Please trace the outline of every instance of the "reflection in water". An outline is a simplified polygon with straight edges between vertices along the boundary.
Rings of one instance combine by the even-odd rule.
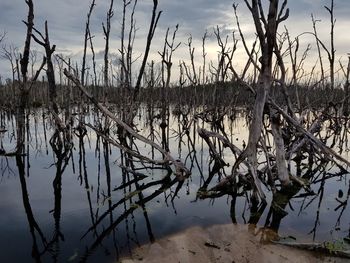
[[[54,191],[54,208],[53,212],[54,222],[54,232],[52,240],[50,244],[53,250],[53,254],[52,257],[54,262],[58,262],[59,255],[60,249],[60,241],[64,241],[64,236],[61,230],[61,213],[62,191],[62,177],[65,170],[68,164],[70,157],[71,149],[72,145],[70,136],[64,136],[65,134],[56,129],[50,141],[50,145],[55,155],[56,160],[55,164],[56,168],[56,174],[52,183]]]
[[[44,253],[47,247],[47,242],[45,237],[40,227],[35,219],[30,203],[29,198],[26,181],[25,174],[25,167],[23,157],[17,155],[16,159],[16,163],[18,168],[18,173],[22,192],[23,204],[27,218],[32,239],[32,251],[31,255],[35,262],[41,262],[41,255],[43,252],[40,252],[37,238],[37,234],[39,239],[44,247],[44,251]]]
[[[13,116],[0,120],[7,130],[0,135],[2,153],[11,153],[15,138],[17,155],[1,154],[0,208],[6,212],[6,219],[0,218],[0,243],[6,262],[21,262],[24,258],[14,250],[22,250],[27,261],[44,262],[114,262],[122,255],[129,254],[132,248],[146,242],[152,242],[157,238],[186,228],[192,225],[207,225],[221,223],[249,223],[252,231],[274,230],[275,236],[292,235],[298,238],[321,241],[349,236],[350,212],[348,206],[350,183],[347,171],[330,160],[318,159],[311,154],[294,156],[290,164],[291,171],[299,182],[287,187],[276,184],[271,189],[265,185],[268,203],[260,203],[254,198],[249,178],[244,176],[247,172],[243,168],[235,180],[225,182],[235,159],[247,139],[245,113],[218,109],[212,111],[201,109],[157,107],[153,105],[140,109],[138,116],[138,127],[143,135],[167,148],[186,164],[192,175],[184,181],[179,180],[168,167],[137,158],[129,152],[136,151],[153,159],[162,159],[162,155],[153,148],[145,145],[130,137],[92,109],[87,109],[85,115],[81,115],[65,130],[57,129],[50,117],[44,110],[25,113],[12,126]],[[348,122],[343,122],[341,129],[327,129],[323,137],[326,144],[331,145],[346,157],[347,151]],[[7,240],[18,240],[24,235],[22,247],[11,248]],[[123,150],[113,146],[107,136],[118,139],[123,145]],[[262,155],[259,160],[261,168],[273,162]],[[269,151],[269,135],[262,144]],[[23,211],[16,205],[22,196]],[[271,174],[260,174],[273,180],[273,168]],[[265,241],[271,238],[270,231],[264,235]],[[26,229],[22,225],[29,225],[29,237]],[[337,127],[333,122],[328,126]]]
[[[17,138],[16,149],[17,147],[16,163],[18,170],[23,201],[23,204],[27,218],[32,239],[32,258],[37,262],[41,262],[41,254],[38,243],[37,236],[38,234],[39,239],[44,247],[44,252],[48,246],[46,239],[40,227],[35,219],[31,205],[29,200],[29,196],[27,186],[25,172],[25,160],[27,160],[27,172],[29,169],[29,161],[24,157],[25,141],[25,127],[29,131],[29,120],[25,118],[26,115],[23,109],[17,114],[16,123],[17,134]],[[27,146],[27,156],[29,153],[29,149]],[[25,120],[27,120],[27,125],[25,125]]]

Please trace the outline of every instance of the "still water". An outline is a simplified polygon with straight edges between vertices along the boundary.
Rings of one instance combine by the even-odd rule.
[[[197,134],[195,126],[214,130],[213,124],[196,119],[193,123],[193,112],[183,114],[169,111],[167,134],[170,150],[173,156],[182,160],[193,174],[182,183],[178,181],[164,169],[157,169],[149,163],[145,169],[136,169],[143,167],[139,162],[135,164],[135,172],[125,167],[125,157],[119,149],[107,143],[88,127],[86,135],[80,137],[77,129],[73,135],[73,149],[62,159],[53,150],[50,140],[53,131],[51,121],[43,108],[30,113],[27,119],[28,129],[26,136],[26,155],[20,158],[21,162],[12,156],[1,156],[0,199],[0,262],[116,262],[120,256],[128,254],[133,247],[149,242],[168,234],[175,233],[195,225],[205,226],[228,223],[255,223],[259,227],[270,227],[276,230],[279,236],[292,236],[300,240],[317,241],[332,240],[349,236],[350,222],[350,210],[347,203],[350,193],[349,182],[350,178],[346,172],[338,176],[330,176],[338,171],[337,167],[330,165],[308,170],[314,195],[306,195],[304,189],[298,189],[288,197],[283,213],[274,213],[272,207],[272,193],[266,191],[269,203],[265,206],[256,206],[250,202],[246,194],[233,197],[226,195],[215,198],[201,199],[197,198],[197,192],[204,183],[212,167],[208,146]],[[240,148],[247,140],[247,127],[245,115],[237,113],[234,118],[225,116],[222,123],[226,133],[232,142]],[[151,119],[149,109],[142,109],[136,120],[138,130],[144,135],[160,144],[160,119],[156,117],[158,109],[152,109]],[[16,146],[16,132],[15,121],[12,115],[2,115],[1,150],[8,152],[14,151]],[[142,154],[155,159],[162,157],[143,143],[137,142],[135,146]],[[106,122],[101,116],[88,110],[83,120],[94,125]],[[223,150],[222,155],[226,162],[232,165],[235,157],[227,150]],[[216,174],[208,188],[219,182]],[[222,171],[221,176],[230,171],[230,166]],[[114,136],[115,127],[111,126],[110,133]]]

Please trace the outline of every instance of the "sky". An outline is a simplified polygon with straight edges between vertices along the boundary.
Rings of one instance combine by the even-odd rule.
[[[176,43],[181,42],[179,49],[175,51],[173,59],[175,65],[180,60],[189,61],[188,49],[186,45],[188,37],[192,36],[195,49],[195,60],[199,64],[201,60],[201,39],[205,31],[208,31],[209,37],[207,41],[207,58],[216,60],[218,48],[213,31],[213,27],[219,26],[223,35],[230,34],[237,29],[232,6],[233,0],[159,0],[158,10],[163,10],[152,44],[150,58],[160,62],[160,57],[158,53],[162,48],[166,31],[169,26],[171,31],[179,24],[179,28]],[[48,21],[51,43],[57,46],[56,53],[60,53],[80,63],[83,49],[84,30],[87,12],[89,8],[90,0],[34,0],[35,27],[42,31],[44,24],[44,20]],[[280,32],[287,26],[292,38],[304,32],[312,31],[311,12],[319,20],[317,24],[320,37],[328,47],[330,29],[329,16],[323,5],[330,5],[330,0],[289,0],[288,5],[291,14],[285,24],[280,26]],[[0,0],[0,32],[6,32],[6,36],[0,46],[15,46],[22,52],[26,29],[22,21],[26,19],[27,7],[24,0]],[[347,59],[347,54],[350,50],[350,36],[347,32],[350,27],[350,0],[334,0],[336,21],[335,36],[335,41],[337,60],[341,59],[344,63]],[[98,64],[102,65],[104,42],[102,24],[106,19],[106,14],[111,0],[96,0],[96,5],[91,20],[91,31],[94,36],[93,40],[97,54]],[[149,0],[139,0],[136,10],[136,19],[137,33],[135,41],[135,58],[143,54],[153,1]],[[112,19],[111,38],[111,54],[117,56],[120,43],[120,37],[122,0],[114,0],[114,15]],[[243,0],[234,0],[238,7],[238,13],[242,29],[249,44],[255,37],[254,25],[248,10]],[[306,66],[311,67],[316,62],[315,42],[311,35],[306,34],[300,38],[301,48],[305,48],[307,44],[311,44],[312,50],[306,62]],[[244,65],[247,57],[240,41],[234,59],[234,64],[238,69]],[[3,79],[10,76],[10,67],[8,61],[1,59],[0,64],[0,74]],[[41,48],[33,44],[33,48],[42,52]],[[326,53],[322,54],[326,60]]]

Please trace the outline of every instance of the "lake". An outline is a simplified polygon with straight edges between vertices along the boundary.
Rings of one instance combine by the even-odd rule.
[[[53,144],[53,122],[47,110],[39,108],[28,113],[27,122],[25,153],[22,157],[1,156],[0,201],[0,232],[1,262],[116,262],[120,256],[129,254],[132,248],[195,225],[204,226],[227,223],[254,224],[258,228],[272,228],[281,237],[291,237],[305,241],[317,241],[334,240],[350,236],[350,210],[347,204],[350,194],[350,178],[348,173],[332,163],[315,162],[311,165],[304,159],[297,165],[292,162],[291,172],[301,174],[311,182],[310,189],[298,187],[287,193],[281,191],[280,198],[276,200],[271,191],[264,186],[268,201],[266,205],[250,202],[250,189],[243,186],[233,194],[223,194],[204,198],[196,193],[206,184],[208,190],[229,173],[236,157],[216,140],[215,145],[220,151],[221,157],[229,164],[214,175],[212,180],[206,180],[213,169],[214,163],[207,144],[197,133],[199,128],[226,134],[232,143],[242,149],[248,138],[246,113],[240,110],[222,111],[216,114],[199,114],[204,108],[190,109],[171,108],[167,113],[167,126],[165,132],[169,149],[173,156],[181,160],[191,172],[191,176],[182,182],[161,165],[148,164],[133,160],[124,152],[107,142],[90,127],[82,128],[77,124],[79,116],[75,114],[72,135],[72,147],[66,152]],[[144,106],[138,113],[134,122],[141,134],[161,145],[162,139],[160,108]],[[16,122],[12,114],[3,112],[1,116],[1,150],[12,153],[16,147]],[[118,129],[90,106],[86,108],[81,120],[97,127],[107,127],[112,138],[118,136]],[[146,156],[153,159],[162,159],[162,155],[153,148],[136,140],[133,147]],[[332,147],[349,160],[346,140],[341,140],[341,145],[337,140]],[[220,126],[214,120],[213,116],[220,116]],[[348,136],[347,127],[343,128],[341,135]],[[334,138],[330,137],[325,143],[332,144]],[[265,162],[262,155],[259,161]]]

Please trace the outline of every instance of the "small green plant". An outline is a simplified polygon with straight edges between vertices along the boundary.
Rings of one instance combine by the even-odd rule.
[[[341,251],[346,250],[346,246],[343,240],[335,240],[333,241],[328,241],[324,243],[325,248],[327,249],[329,253],[334,254],[335,254],[339,251]]]

